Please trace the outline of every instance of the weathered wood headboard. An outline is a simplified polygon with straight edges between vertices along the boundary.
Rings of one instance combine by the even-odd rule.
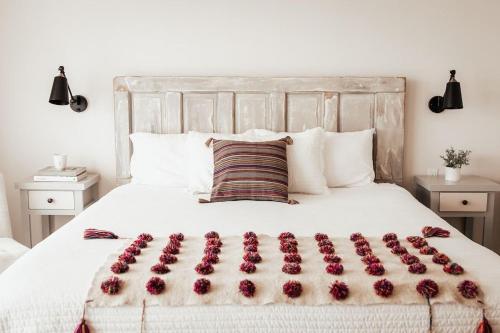
[[[118,182],[126,182],[130,177],[130,158],[132,150],[129,134],[135,132],[170,133],[183,133],[193,130],[204,132],[239,133],[252,128],[264,128],[269,130],[294,132],[320,126],[326,130],[342,132],[376,128],[374,152],[377,181],[402,183],[404,128],[405,77],[292,77],[282,78],[266,77],[262,78],[254,77],[115,77],[114,82],[115,127],[116,147],[116,169]]]

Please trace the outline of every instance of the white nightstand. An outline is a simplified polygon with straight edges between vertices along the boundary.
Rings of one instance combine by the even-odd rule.
[[[500,184],[479,176],[463,176],[461,180],[457,182],[453,182],[445,181],[444,177],[436,176],[416,176],[415,178],[417,199],[441,217],[456,217],[471,218],[472,222],[467,223],[466,228],[466,232],[474,241],[492,249],[495,241],[494,236],[494,211],[495,193],[500,191]]]
[[[42,215],[41,239],[45,238],[54,231],[54,215],[77,215],[94,202],[98,200],[98,183],[100,178],[99,174],[89,173],[87,177],[78,182],[35,182],[31,179],[23,182],[16,183],[16,188],[20,190],[21,198],[21,210],[23,222],[29,225],[30,233],[30,243],[33,247],[33,238],[31,220],[31,215]]]

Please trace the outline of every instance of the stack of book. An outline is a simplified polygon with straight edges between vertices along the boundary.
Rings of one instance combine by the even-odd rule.
[[[67,167],[63,170],[58,170],[52,166],[44,168],[40,170],[34,175],[33,180],[41,182],[77,182],[87,177],[87,172],[85,167]]]

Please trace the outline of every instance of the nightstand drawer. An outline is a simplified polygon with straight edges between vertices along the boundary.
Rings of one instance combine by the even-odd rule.
[[[443,212],[485,212],[487,209],[487,201],[488,193],[463,193],[451,192],[449,193],[440,193],[439,210]]]
[[[45,209],[66,210],[70,210],[74,209],[74,193],[71,191],[28,191],[29,209]]]

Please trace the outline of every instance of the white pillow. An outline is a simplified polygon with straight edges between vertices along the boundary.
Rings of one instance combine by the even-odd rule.
[[[133,152],[131,160],[131,169],[132,183],[154,185],[163,185],[171,187],[188,187],[188,170],[186,166],[188,162],[187,145],[188,134],[164,134],[142,133],[134,133],[129,136],[133,144]]]
[[[365,185],[373,182],[375,177],[373,166],[373,139],[374,129],[362,130],[364,131],[336,133],[338,132],[325,132],[325,145],[324,149],[325,167],[325,174],[328,187],[352,187]]]
[[[294,193],[323,194],[327,189],[327,184],[324,175],[323,146],[324,140],[324,130],[321,128],[313,128],[300,133],[289,133],[285,132],[277,133],[270,131],[257,129],[249,130],[242,135],[240,140],[251,141],[263,141],[274,140],[289,136],[293,139],[293,144],[287,147],[288,179],[288,186],[289,192]],[[210,161],[211,165],[210,180],[213,176],[213,155]],[[208,172],[203,175],[203,177],[208,177]],[[211,181],[208,190],[210,191],[212,184]],[[211,149],[209,154],[213,154]]]

